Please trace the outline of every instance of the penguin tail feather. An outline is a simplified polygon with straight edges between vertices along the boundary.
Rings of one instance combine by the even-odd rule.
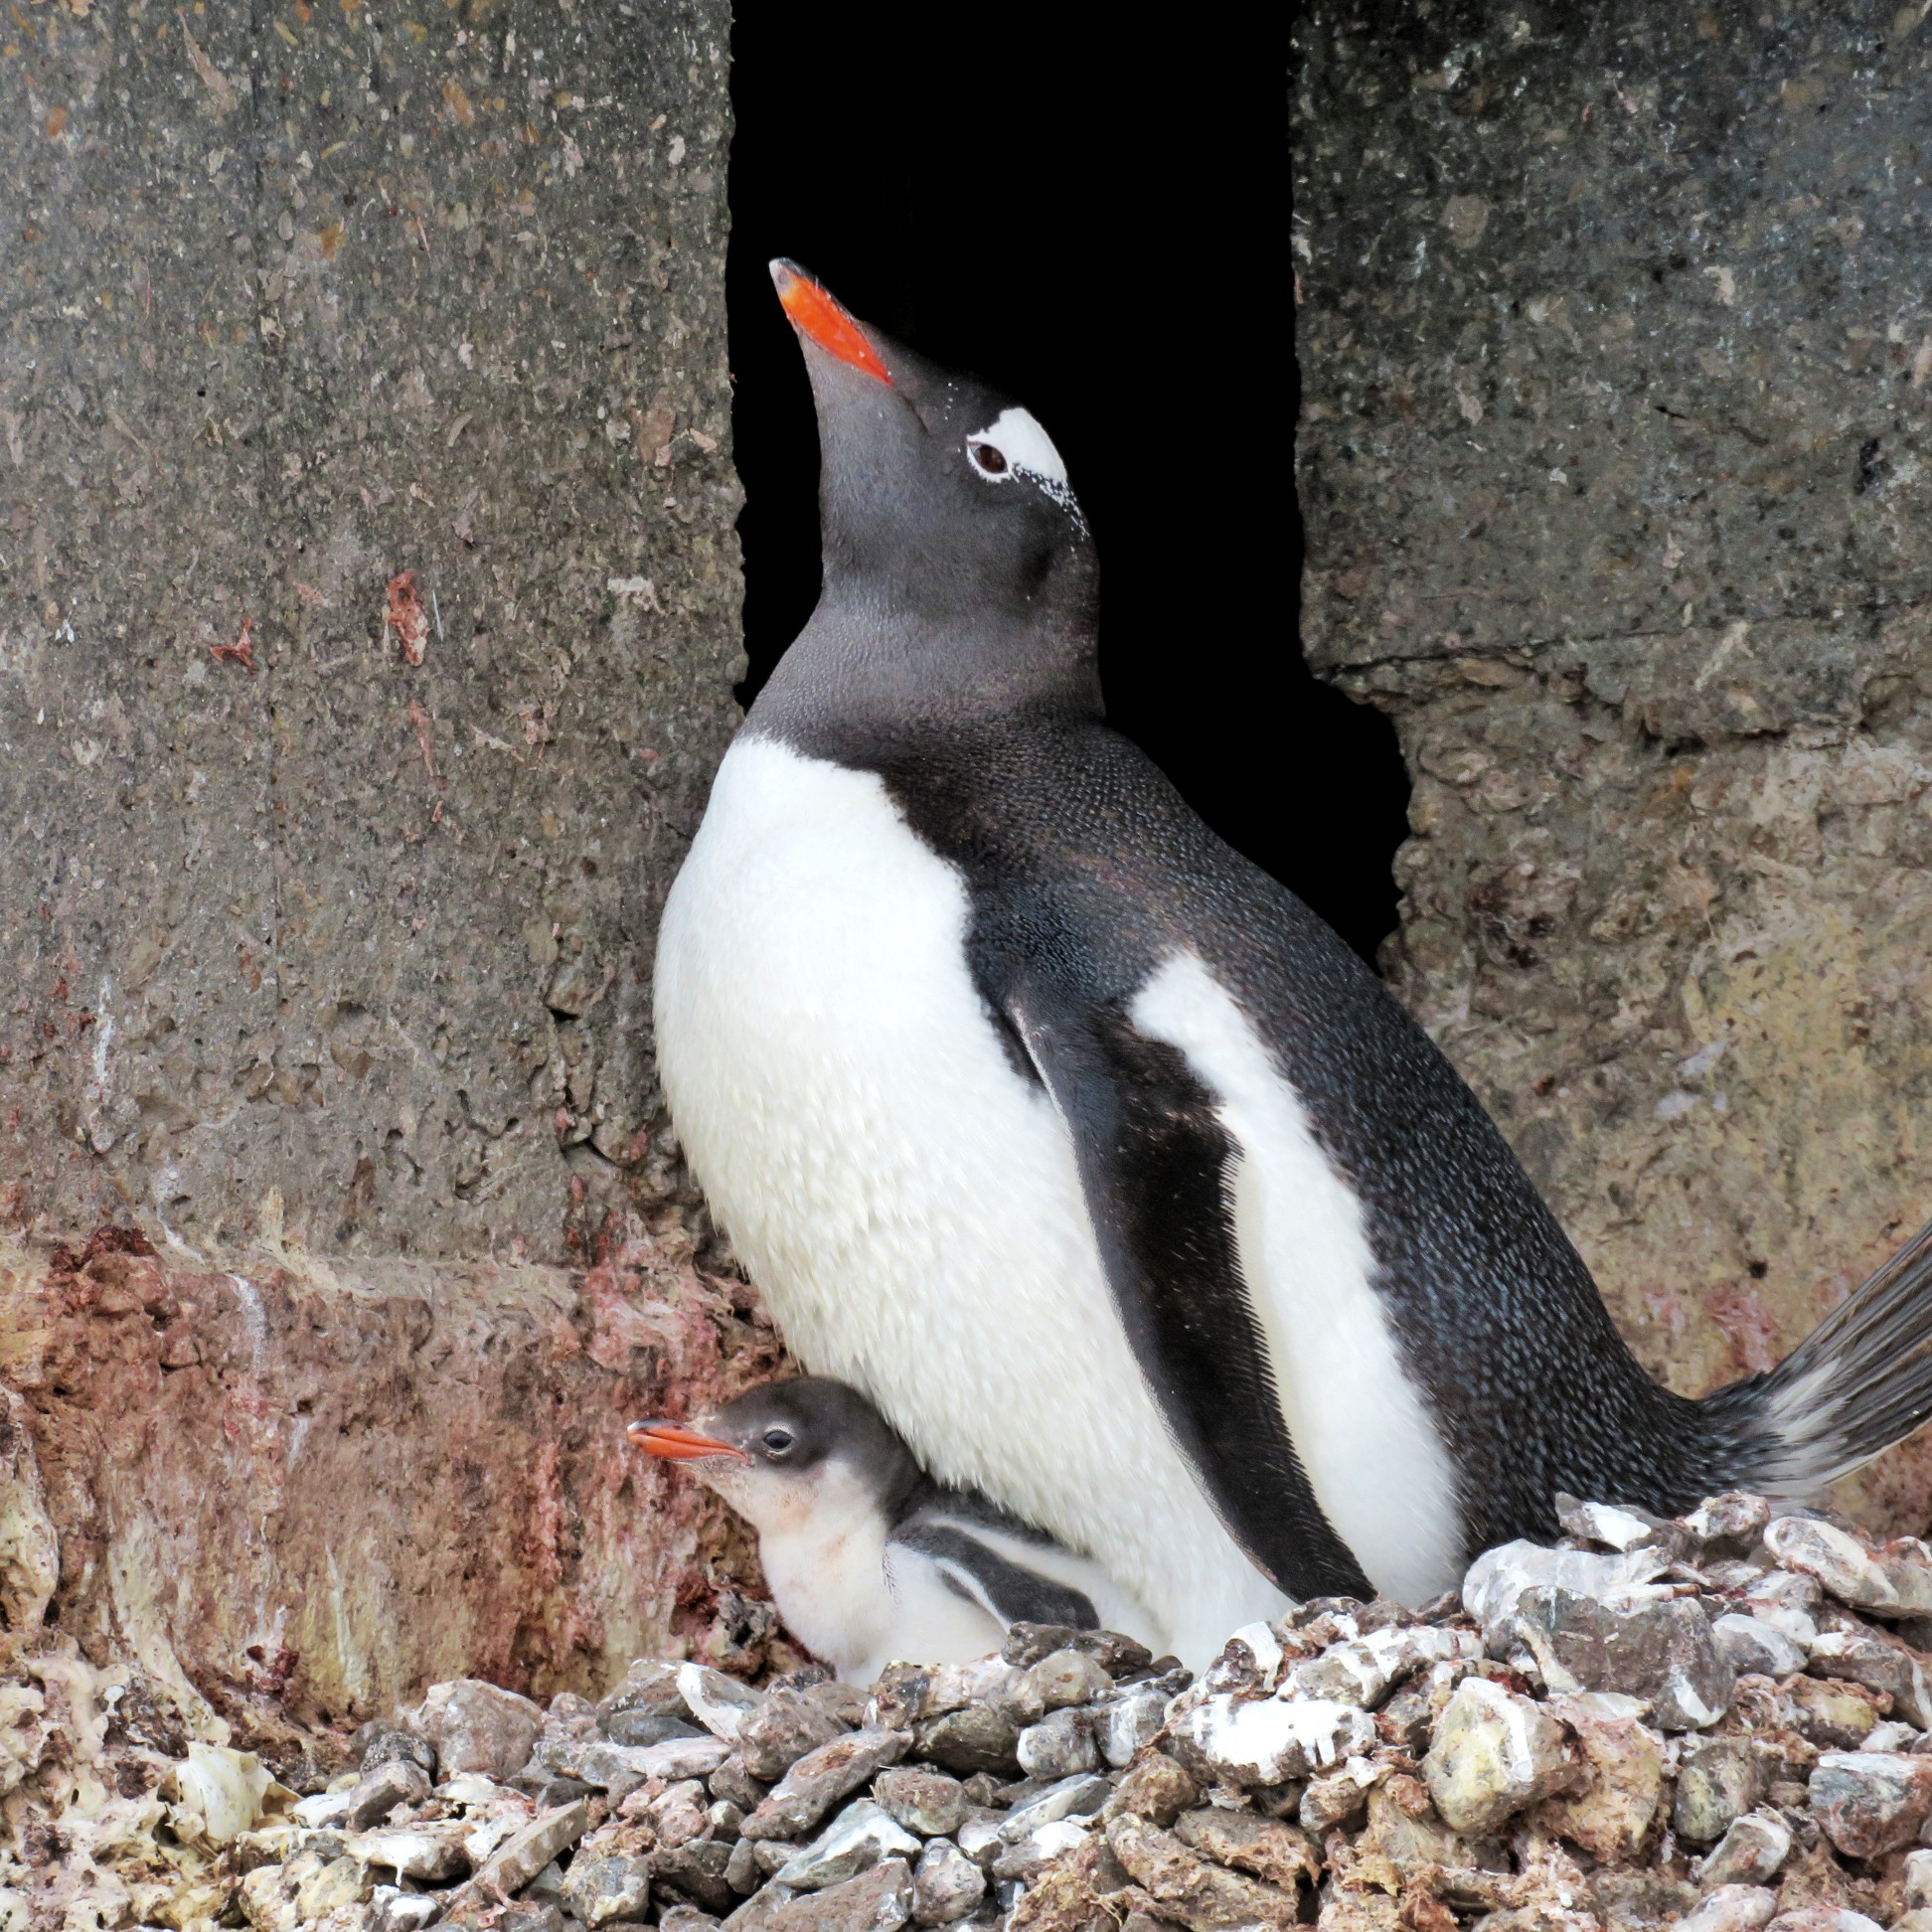
[[[1932,1418],[1932,1223],[1928,1223],[1828,1317],[1776,1368],[1714,1392],[1705,1402],[1708,1414],[1736,1444],[1736,1483],[1772,1495],[1805,1496],[1856,1470]]]

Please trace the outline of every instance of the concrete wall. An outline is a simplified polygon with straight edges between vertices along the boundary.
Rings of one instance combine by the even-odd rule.
[[[1481,1091],[1597,1270],[1619,1319],[1655,1370],[1692,1392],[1771,1363],[1932,1208],[1932,302],[1925,273],[1932,204],[1932,28],[1923,5],[1852,12],[1821,5],[1346,6],[1315,0],[1300,32],[1296,227],[1303,408],[1299,477],[1309,534],[1305,641],[1320,672],[1394,713],[1415,782],[1401,926],[1385,960],[1397,986]],[[1885,1520],[1921,1529],[1932,1509],[1924,1447],[1897,1456],[1853,1494]]]
[[[743,1290],[711,1275],[649,1065],[652,925],[734,721],[738,598],[723,296],[728,9],[719,0],[478,0],[410,9],[382,0],[291,0],[263,9],[57,0],[0,22],[0,1336],[16,1421],[0,1519],[59,1543],[56,1588],[23,1556],[0,1616],[0,1648],[65,1636],[234,1701],[288,1645],[278,1691],[307,1711],[367,1710],[457,1670],[587,1687],[637,1652],[717,1640],[723,1518],[632,1465],[620,1429],[639,1410],[679,1408],[773,1361]],[[61,1259],[102,1221],[138,1228],[157,1253]]]

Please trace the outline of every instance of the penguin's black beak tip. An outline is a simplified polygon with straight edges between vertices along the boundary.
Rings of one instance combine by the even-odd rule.
[[[729,1443],[668,1420],[651,1419],[628,1424],[626,1433],[632,1444],[657,1459],[684,1462],[699,1461],[721,1456],[748,1461],[744,1451]]]
[[[799,335],[838,362],[891,388],[893,379],[862,326],[827,289],[794,260],[777,256],[768,263],[781,305]]]

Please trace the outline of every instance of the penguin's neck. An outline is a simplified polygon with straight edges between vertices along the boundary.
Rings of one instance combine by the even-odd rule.
[[[754,728],[808,748],[829,735],[844,739],[855,732],[886,738],[917,734],[922,727],[954,728],[1023,713],[1099,718],[1102,707],[1092,624],[1050,604],[1021,615],[1003,609],[911,612],[889,607],[880,585],[867,579],[832,579],[807,626],[784,656],[750,710]]]
[[[774,1600],[790,1629],[815,1654],[843,1672],[882,1644],[894,1611],[886,1575],[885,1554],[890,1524],[872,1489],[834,1464],[805,1508],[775,1513],[758,1525],[760,1560]]]

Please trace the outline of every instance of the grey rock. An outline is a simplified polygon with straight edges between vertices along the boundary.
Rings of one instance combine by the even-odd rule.
[[[1706,1500],[1685,1519],[1687,1528],[1699,1539],[1706,1542],[1750,1542],[1759,1536],[1769,1520],[1769,1505],[1763,1497],[1743,1492],[1726,1492]]]
[[[1758,1674],[1782,1679],[1804,1669],[1807,1652],[1782,1629],[1766,1618],[1732,1612],[1717,1617],[1711,1624],[1712,1637],[1736,1676]]]
[[[1735,1674],[1718,1648],[1702,1605],[1689,1598],[1656,1598],[1622,1604],[1604,1602],[1557,1587],[1536,1584],[1519,1594],[1513,1621],[1517,1635],[1530,1651],[1549,1690],[1560,1693],[1578,1690],[1620,1692],[1642,1698],[1652,1706],[1655,1722],[1666,1732],[1699,1728],[1715,1722],[1729,1706]]]
[[[1047,1864],[1086,1844],[1094,1831],[1095,1820],[1064,1818],[1041,1826],[1016,1842],[1010,1842],[993,1862],[992,1875],[994,1879],[1032,1883]]]
[[[1135,1689],[1101,1706],[1098,1734],[1103,1756],[1108,1764],[1120,1769],[1130,1763],[1138,1751],[1158,1734],[1164,1722],[1168,1698],[1159,1691]]]
[[[415,1763],[433,1780],[438,1772],[436,1751],[427,1738],[409,1730],[396,1728],[377,1731],[366,1744],[360,1760],[360,1768],[366,1775],[389,1761],[403,1760]]]
[[[350,1836],[343,1842],[350,1856],[362,1864],[394,1870],[399,1878],[442,1882],[467,1872],[471,1862],[463,1841],[466,1828],[454,1822],[379,1829]]]
[[[789,1887],[770,1883],[733,1910],[724,1922],[725,1932],[768,1932],[780,1908],[795,1897]]]
[[[1772,1918],[1777,1909],[1777,1893],[1766,1888],[1745,1884],[1725,1884],[1709,1892],[1690,1913],[1678,1922],[1678,1932],[1756,1932]]]
[[[1467,1613],[1481,1625],[1491,1656],[1506,1657],[1516,1643],[1513,1623],[1522,1593],[1535,1587],[1558,1588],[1602,1603],[1628,1604],[1650,1594],[1645,1587],[1669,1565],[1666,1553],[1649,1547],[1618,1554],[1550,1549],[1522,1539],[1496,1547],[1479,1556],[1466,1573],[1461,1594]]]
[[[521,1891],[545,1866],[583,1837],[590,1824],[590,1801],[580,1800],[545,1813],[518,1830],[489,1855],[464,1888],[464,1895],[487,1901]]]
[[[1821,1829],[1840,1852],[1851,1857],[1871,1858],[1913,1842],[1932,1807],[1932,1757],[1871,1752],[1828,1752],[1821,1755],[1808,1782],[1812,1809]]]
[[[1904,1907],[1908,1910],[1932,1909],[1932,1850],[1910,1852],[1904,1859],[1901,1874]]]
[[[1764,1544],[1782,1567],[1807,1573],[1841,1601],[1876,1614],[1903,1616],[1923,1615],[1932,1610],[1932,1566],[1898,1558],[1888,1558],[1865,1547],[1856,1537],[1833,1525],[1809,1518],[1783,1517],[1773,1520],[1764,1532]]]
[[[658,1922],[660,1932],[712,1932],[722,1923],[716,1916],[690,1904],[674,1904],[667,1908]]]
[[[767,1793],[766,1784],[753,1778],[745,1768],[741,1759],[733,1753],[709,1775],[708,1784],[713,1796],[734,1804],[747,1813],[755,1809]]]
[[[722,1739],[734,1740],[743,1721],[759,1704],[759,1694],[746,1686],[715,1670],[696,1664],[684,1664],[678,1668],[676,1685],[687,1706],[700,1723]]]
[[[998,1827],[1001,1838],[1008,1844],[1018,1843],[1046,1825],[1097,1813],[1112,1795],[1113,1788],[1104,1777],[1077,1775],[1064,1778],[1014,1807]],[[963,1850],[968,1845],[964,1825],[958,1838]]]
[[[1009,1774],[1018,1769],[1017,1748],[1020,1726],[991,1707],[958,1708],[918,1723],[912,1734],[915,1753],[954,1773],[963,1775],[981,1771]]]
[[[953,1837],[962,1853],[978,1865],[989,1870],[1006,1846],[1002,1831],[1005,1820],[999,1813],[984,1809],[976,1809],[963,1818]]]
[[[711,1912],[722,1914],[734,1910],[739,1896],[730,1884],[728,1873],[734,1848],[702,1839],[652,1852],[651,1861],[653,1881],[660,1888],[667,1887]]]
[[[424,1768],[412,1759],[395,1755],[366,1772],[349,1795],[340,1817],[340,1823],[351,1832],[362,1832],[388,1819],[400,1805],[420,1803],[428,1794],[431,1782]]]
[[[687,1739],[708,1734],[688,1719],[645,1708],[616,1710],[599,1722],[602,1735],[613,1744],[631,1747],[643,1747],[674,1739]]]
[[[725,1870],[725,1879],[733,1891],[741,1895],[748,1895],[755,1891],[766,1875],[760,1865],[758,1852],[768,1842],[741,1840],[734,1841]]]
[[[706,1808],[706,1818],[711,1835],[723,1841],[737,1840],[745,1812],[743,1808],[724,1800],[712,1800]]]
[[[1688,1751],[1681,1761],[1672,1822],[1679,1836],[1694,1844],[1710,1844],[1723,1838],[1735,1823],[1757,1803],[1762,1787],[1757,1760],[1748,1738],[1724,1737],[1705,1740]]]
[[[1028,1669],[1032,1688],[1046,1713],[1095,1701],[1112,1693],[1114,1680],[1096,1660],[1076,1648],[1064,1648],[1048,1654]]]
[[[913,1892],[910,1869],[904,1859],[893,1856],[847,1882],[796,1898],[776,1909],[762,1924],[771,1932],[894,1932],[909,1921]]]
[[[1058,1707],[1039,1722],[1021,1730],[1015,1752],[1022,1769],[1029,1775],[1059,1778],[1096,1769],[1101,1761],[1092,1721],[1083,1709]]]
[[[814,1842],[785,1864],[776,1874],[779,1881],[799,1891],[815,1891],[842,1883],[887,1857],[916,1858],[920,1852],[919,1842],[899,1826],[883,1808],[864,1798],[846,1808]]]
[[[1454,1832],[1487,1834],[1530,1805],[1566,1787],[1574,1773],[1562,1728],[1537,1705],[1483,1678],[1468,1678],[1458,1686],[1444,1711],[1421,1771],[1436,1809]]]
[[[1707,1888],[1735,1885],[1759,1886],[1768,1884],[1781,1870],[1795,1843],[1791,1826],[1779,1812],[1759,1809],[1736,1818],[1697,1869],[1698,1882]]]
[[[524,1768],[544,1728],[544,1711],[530,1699],[480,1680],[464,1679],[431,1686],[417,1713],[417,1728],[434,1749],[443,1778],[473,1772],[505,1783]]]
[[[1558,1523],[1566,1533],[1585,1541],[1594,1541],[1620,1553],[1651,1542],[1669,1542],[1664,1532],[1673,1527],[1632,1509],[1562,1497],[1557,1498]]]
[[[1275,1784],[1306,1777],[1371,1748],[1375,1740],[1374,1721],[1360,1707],[1325,1699],[1241,1698],[1221,1694],[1208,1696],[1186,1713],[1186,1734],[1219,1778],[1232,1783]]]
[[[578,1756],[578,1775],[582,1781],[612,1794],[613,1803],[654,1778],[672,1781],[710,1777],[731,1752],[725,1741],[703,1733],[691,1738],[672,1738],[649,1746],[624,1746],[603,1742],[589,1746]]]
[[[741,1836],[752,1839],[791,1839],[814,1829],[835,1805],[904,1754],[907,1742],[905,1733],[867,1728],[843,1734],[801,1757],[741,1824]]]
[[[651,1800],[645,1809],[657,1846],[668,1849],[712,1835],[705,1787],[696,1779],[685,1779],[671,1785]]]
[[[1870,1690],[1888,1692],[1898,1715],[1920,1731],[1932,1725],[1932,1699],[1923,1671],[1912,1652],[1872,1632],[1860,1631],[1829,1631],[1818,1636],[1811,1646],[1810,1669],[1817,1676],[1854,1682]]]
[[[904,1766],[891,1766],[881,1771],[873,1782],[874,1799],[907,1830],[926,1838],[945,1837],[956,1831],[966,1813],[965,1789],[959,1780],[942,1773]]]
[[[561,1895],[564,1906],[592,1931],[607,1924],[644,1921],[650,1901],[651,1863],[646,1857],[617,1855],[576,1859],[564,1879]]]
[[[837,1710],[831,1700],[813,1689],[770,1690],[739,1724],[735,1739],[737,1753],[749,1774],[766,1782],[777,1780],[802,1756],[854,1727]]]
[[[988,1883],[985,1872],[950,1841],[942,1837],[927,1843],[913,1870],[912,1918],[917,1924],[931,1926],[955,1923],[974,1909],[984,1897]]]
[[[660,1736],[621,1736],[613,1726],[622,1718],[655,1719],[670,1724],[692,1725],[696,1722],[678,1688],[678,1665],[652,1660],[639,1660],[631,1664],[623,1680],[593,1706],[597,1722],[613,1742],[633,1744],[663,1741]]]
[[[738,1843],[750,1846],[754,1859],[761,1871],[767,1875],[773,1874],[805,1848],[801,1843],[794,1841],[772,1841],[741,1839]]]

